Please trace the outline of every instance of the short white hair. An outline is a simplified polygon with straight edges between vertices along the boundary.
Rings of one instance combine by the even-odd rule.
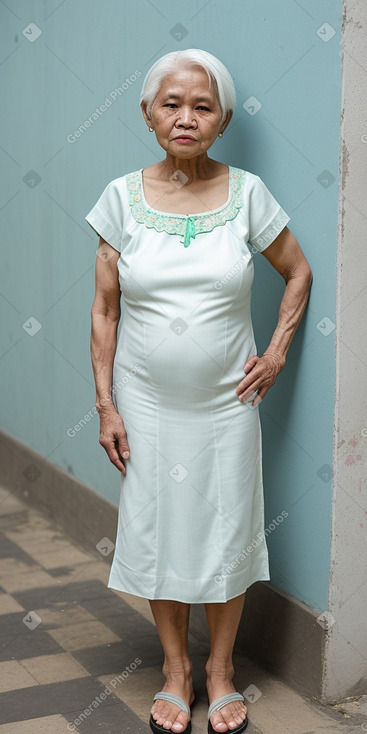
[[[233,110],[236,104],[236,94],[233,80],[229,72],[222,62],[211,54],[205,51],[196,48],[171,52],[158,59],[152,66],[145,77],[140,97],[140,102],[146,102],[148,116],[151,117],[153,104],[165,77],[173,72],[193,66],[201,66],[207,73],[210,87],[212,78],[216,82],[218,93],[218,98],[222,113],[222,117],[221,122],[223,122],[228,110]]]

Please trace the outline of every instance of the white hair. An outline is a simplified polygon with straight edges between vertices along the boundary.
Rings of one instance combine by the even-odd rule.
[[[221,61],[211,54],[205,51],[196,48],[171,52],[158,59],[152,66],[145,77],[140,97],[140,102],[146,102],[148,116],[151,117],[153,104],[165,77],[173,72],[193,66],[201,66],[207,73],[210,87],[213,78],[217,86],[219,103],[222,113],[222,117],[221,122],[223,122],[228,110],[233,110],[236,104],[236,94],[233,80],[227,69]]]

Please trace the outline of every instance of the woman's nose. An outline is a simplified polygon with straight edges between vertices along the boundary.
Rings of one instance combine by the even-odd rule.
[[[190,108],[182,108],[180,109],[176,123],[176,125],[184,124],[182,125],[188,126],[195,125],[196,121],[194,111]]]

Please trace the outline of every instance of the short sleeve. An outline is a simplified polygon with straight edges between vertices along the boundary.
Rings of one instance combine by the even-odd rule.
[[[260,177],[250,173],[249,180],[248,202],[249,212],[249,242],[257,251],[261,252],[267,248],[275,239],[291,219],[282,208],[270,192]]]
[[[110,182],[105,188],[97,202],[85,218],[94,231],[116,250],[120,252],[122,248],[123,224],[123,200],[122,196],[123,186],[123,176]]]

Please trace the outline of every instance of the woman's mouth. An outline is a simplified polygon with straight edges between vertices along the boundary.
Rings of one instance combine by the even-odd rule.
[[[175,141],[181,143],[189,143],[196,142],[196,139],[190,136],[183,135],[175,137],[174,139]]]

